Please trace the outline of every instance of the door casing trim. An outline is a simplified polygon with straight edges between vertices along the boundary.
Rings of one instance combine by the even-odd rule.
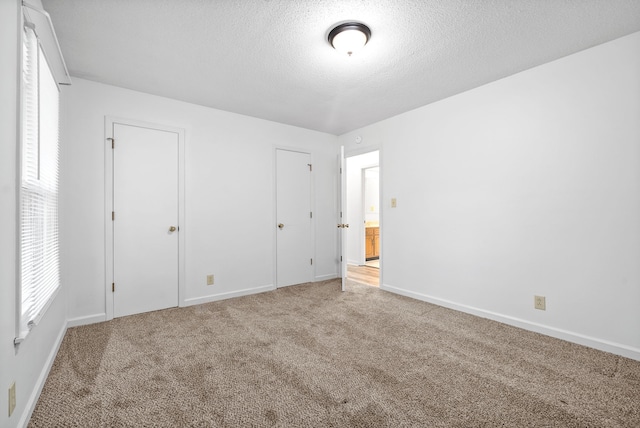
[[[184,128],[179,128],[137,120],[109,116],[105,116],[104,131],[104,156],[105,186],[104,190],[105,200],[104,226],[105,236],[105,320],[111,320],[114,316],[114,296],[112,290],[114,268],[113,227],[112,217],[113,205],[113,152],[111,140],[113,136],[113,125],[120,124],[176,133],[178,137],[178,222],[179,229],[178,238],[178,307],[185,306],[186,293],[185,250],[186,219],[185,214],[185,132]]]
[[[272,147],[272,169],[273,173],[272,180],[272,197],[273,203],[272,218],[273,256],[273,285],[274,289],[278,289],[277,268],[277,229],[275,226],[277,222],[277,151],[282,150],[306,154],[308,154],[311,164],[314,165],[314,155],[312,151],[306,148],[294,147],[284,145],[274,144]],[[314,261],[311,271],[312,271],[310,281],[316,281],[317,266],[316,239],[317,231],[315,186],[315,172],[312,167],[310,179],[310,191],[311,195],[310,208],[313,213],[311,229],[311,254]]]
[[[384,219],[386,210],[385,199],[386,195],[384,191],[384,173],[385,169],[383,166],[383,144],[379,143],[375,143],[364,147],[354,148],[350,150],[345,149],[345,153],[344,154],[345,160],[350,157],[356,156],[376,151],[379,153],[378,167],[380,168],[379,189],[380,207],[379,218],[379,222],[381,226],[380,235],[380,250],[379,287],[382,288],[384,283],[383,279],[384,271],[384,237],[385,229],[383,226],[385,223]],[[347,189],[341,189],[341,191],[346,190]]]

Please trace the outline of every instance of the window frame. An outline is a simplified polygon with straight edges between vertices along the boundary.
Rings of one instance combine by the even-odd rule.
[[[15,336],[14,345],[18,345],[25,340],[34,326],[38,324],[56,297],[61,287],[60,266],[59,211],[60,107],[60,86],[38,32],[25,7],[22,8],[19,47],[19,76],[17,161],[17,207],[17,240],[16,289]],[[45,208],[40,212],[42,225],[41,239],[36,241],[38,245],[49,242],[45,235],[48,229],[46,224],[52,219],[54,239],[54,246],[35,250],[45,254],[54,253],[52,258],[47,256],[45,262],[53,263],[53,267],[39,265],[39,269],[32,269],[31,273],[43,271],[54,276],[37,283],[31,282],[26,287],[23,272],[25,264],[24,249],[25,208],[22,204],[31,200],[42,201],[36,204],[38,208]],[[31,131],[36,134],[37,160],[30,162],[37,165],[37,177],[27,178],[25,167],[30,161],[25,158],[27,151],[34,152],[33,147],[26,148],[27,143],[33,145],[33,141],[27,142],[28,137],[25,132],[26,120],[37,129]],[[27,93],[25,73],[25,56],[29,49],[36,51],[28,53],[36,58],[31,65],[33,76],[29,76],[36,86],[35,93]],[[43,125],[42,109],[55,105],[55,112],[43,116],[53,124],[55,132],[43,139],[41,132]],[[51,144],[53,165],[40,161],[43,150],[43,140]],[[53,181],[41,180],[40,169],[43,165],[53,167]],[[41,94],[43,85],[46,92],[52,94],[55,90],[55,95],[43,101]],[[29,292],[30,303],[24,301],[25,291]],[[27,102],[36,105],[34,115],[32,106],[29,112]],[[30,263],[37,266],[42,260]],[[41,11],[46,16],[50,23],[47,12]],[[51,26],[47,31],[53,31]]]

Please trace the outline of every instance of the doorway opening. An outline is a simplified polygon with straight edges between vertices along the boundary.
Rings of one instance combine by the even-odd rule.
[[[381,223],[380,208],[380,179],[379,150],[353,156],[346,158],[346,176],[347,221],[351,226],[347,241],[347,278],[353,281],[373,286],[379,286],[381,261],[380,240]]]
[[[133,120],[105,117],[105,266],[106,319],[168,308],[183,305],[185,280],[184,257],[184,232],[181,227],[185,217],[184,204],[184,130]]]
[[[276,284],[278,288],[312,281],[314,276],[313,255],[313,218],[311,205],[312,197],[311,176],[312,172],[311,153],[276,148],[276,212],[277,222],[274,226],[276,230]]]

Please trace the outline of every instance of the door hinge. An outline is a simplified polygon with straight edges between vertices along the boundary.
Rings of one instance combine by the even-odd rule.
[[[108,141],[109,139],[112,143],[112,149],[114,149],[115,145],[115,139],[113,138],[107,138]]]
[[[310,264],[313,265],[313,260],[311,257],[310,262]]]
[[[309,171],[312,172],[312,164],[308,164],[309,167]]]
[[[313,218],[312,213],[311,211],[310,214],[310,218]]]
[[[112,211],[112,221],[116,220],[115,219],[115,213],[116,212]]]
[[[342,210],[340,213],[340,218],[344,217],[343,216]]]
[[[340,257],[340,262],[344,261],[343,260],[343,258],[341,255]]]
[[[115,292],[115,283],[112,283],[112,292]]]
[[[342,167],[340,167],[340,174],[342,174],[343,170],[342,172]]]

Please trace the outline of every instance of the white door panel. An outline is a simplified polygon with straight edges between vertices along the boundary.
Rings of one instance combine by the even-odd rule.
[[[114,124],[113,133],[116,146],[113,152],[113,208],[116,216],[113,222],[114,274],[114,317],[178,306],[178,223],[179,213],[178,190],[178,133],[122,124]],[[171,231],[172,225],[177,230]]]
[[[312,257],[312,242],[311,191],[310,154],[278,149],[276,149],[276,190],[277,232],[276,275],[278,287],[310,282],[313,276]]]
[[[348,222],[345,228],[345,222],[347,219],[347,202],[346,173],[346,165],[344,151],[344,146],[341,146],[340,153],[340,170],[341,174],[340,179],[341,186],[340,201],[340,216],[339,220],[341,249],[341,261],[340,265],[341,287],[342,291],[345,291],[347,274],[347,234]]]

